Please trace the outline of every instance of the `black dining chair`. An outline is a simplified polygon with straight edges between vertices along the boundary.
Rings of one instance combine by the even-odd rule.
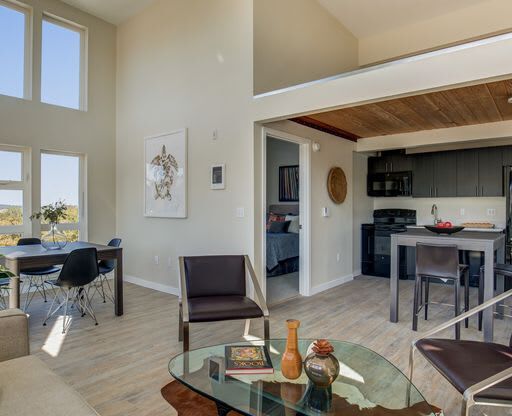
[[[469,310],[469,275],[467,265],[459,265],[459,255],[457,245],[433,245],[417,243],[416,248],[416,273],[413,302],[413,315],[412,330],[417,331],[419,313],[423,306],[424,310],[425,321],[428,319],[428,306],[432,303],[429,298],[429,289],[431,280],[441,280],[452,281],[454,286],[454,301],[455,317],[461,313],[460,306],[460,297],[462,274],[464,277],[464,310]],[[460,323],[455,324],[455,335],[456,339],[460,339]],[[422,297],[422,287],[425,283],[425,296],[423,301]],[[468,319],[465,322],[466,329],[468,326]]]
[[[248,333],[250,320],[254,318],[264,318],[264,339],[269,340],[269,312],[253,268],[247,255],[215,255],[213,256],[179,257],[180,273],[181,299],[179,307],[179,340],[183,342],[183,351],[189,351],[189,324],[195,322],[209,322],[231,320],[246,320],[246,333]],[[247,271],[253,286],[257,303],[247,296],[246,279]]]
[[[25,289],[27,293],[25,298],[24,311],[26,312],[36,293],[39,293],[45,302],[47,302],[47,295],[45,286],[48,285],[46,281],[48,277],[60,271],[60,267],[54,266],[48,266],[46,267],[24,269],[20,271],[20,277],[24,278],[23,280],[28,282],[28,287]],[[40,245],[42,241],[38,238],[29,237],[31,238],[20,238],[17,243],[17,246]]]
[[[495,294],[499,294],[504,292],[505,287],[510,287],[510,282],[512,282],[512,264],[496,263],[498,264],[494,264],[494,274]],[[479,304],[483,303],[484,299],[485,273],[485,266],[481,266],[480,271],[479,279],[478,298]],[[483,312],[479,312],[478,317],[478,326],[479,330],[482,330]],[[498,315],[503,315],[503,309],[505,305],[500,304],[496,307]]]
[[[10,278],[0,278],[0,309],[7,309],[8,305],[8,303],[7,299],[9,295],[8,289],[9,289],[10,282]]]
[[[51,317],[64,306],[63,328],[62,332],[64,334],[70,322],[68,315],[68,304],[72,301],[72,306],[76,305],[83,317],[88,313],[95,322],[95,325],[98,325],[87,291],[84,287],[91,283],[99,274],[97,255],[96,247],[72,250],[65,260],[58,278],[54,281],[47,281],[57,288],[56,293],[43,324],[45,326],[49,318]],[[61,293],[63,296],[63,300],[58,299]],[[59,304],[54,307],[56,300]]]
[[[107,277],[107,274],[112,272],[116,266],[116,261],[112,259],[113,260],[103,260],[99,261],[98,265],[99,269],[99,274],[98,278],[93,281],[89,286],[90,296],[91,302],[97,292],[103,299],[104,304],[108,298],[113,304],[115,301],[113,292]],[[108,246],[113,247],[120,247],[122,240],[119,238],[114,238],[108,242]]]

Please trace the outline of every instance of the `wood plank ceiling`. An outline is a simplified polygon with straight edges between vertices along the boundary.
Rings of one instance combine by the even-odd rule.
[[[512,79],[429,93],[368,104],[304,116],[291,119],[296,122],[353,141],[363,138],[419,131],[512,120],[512,105],[507,102],[508,98],[512,96]]]

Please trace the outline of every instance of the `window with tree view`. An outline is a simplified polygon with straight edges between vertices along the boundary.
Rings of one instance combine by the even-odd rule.
[[[82,157],[78,155],[72,155],[52,153],[42,153],[41,158],[41,206],[50,205],[62,200],[66,207],[66,217],[59,225],[59,230],[66,234],[68,241],[76,241],[84,238],[83,233],[85,226],[83,211],[81,203],[83,193],[81,181]],[[48,222],[42,221],[41,228],[42,233],[46,232],[49,228]]]

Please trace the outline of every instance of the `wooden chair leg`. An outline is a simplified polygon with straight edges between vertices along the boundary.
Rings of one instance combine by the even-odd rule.
[[[429,300],[429,287],[430,281],[429,277],[426,277],[425,280],[425,287],[424,310],[424,314],[425,320],[428,320],[428,310],[429,304],[428,306]]]
[[[460,297],[460,279],[459,279],[454,282],[454,291],[455,301],[454,303],[455,307],[455,311],[454,315],[457,316],[460,314],[460,301],[459,303]],[[455,324],[455,338],[456,340],[460,340],[460,323],[456,323],[458,324]]]
[[[415,279],[414,293],[413,298],[413,314],[412,329],[413,331],[417,331],[418,321],[418,314],[419,296],[420,290],[419,286],[421,285],[422,277],[417,275]]]

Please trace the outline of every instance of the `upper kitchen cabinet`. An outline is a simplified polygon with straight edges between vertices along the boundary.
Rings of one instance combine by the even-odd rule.
[[[415,155],[413,169],[413,180],[412,184],[413,190],[413,197],[447,197],[454,196],[456,192],[456,160],[456,152],[443,152],[441,153],[428,153]]]
[[[503,149],[499,147],[497,148],[484,148],[464,150],[457,152],[457,190],[456,195],[460,197],[484,197],[503,196],[502,175],[503,157],[502,155]]]
[[[502,162],[503,166],[512,166],[512,146],[504,146],[502,149]]]
[[[388,172],[388,163],[389,163],[385,157],[369,157],[368,160],[368,173],[384,173]]]
[[[496,148],[483,148],[478,150],[479,176],[479,196],[485,196],[489,197],[498,196],[503,196],[503,187],[502,150],[501,146]]]
[[[388,153],[385,153],[381,156],[368,158],[368,173],[383,173],[400,172],[411,171],[413,166],[412,158],[404,153],[400,152],[392,152]]]

